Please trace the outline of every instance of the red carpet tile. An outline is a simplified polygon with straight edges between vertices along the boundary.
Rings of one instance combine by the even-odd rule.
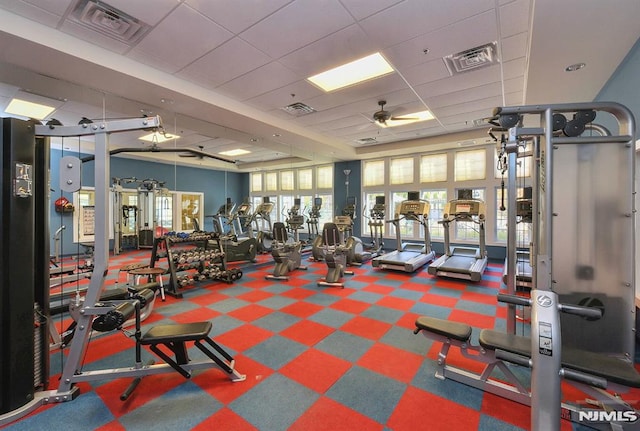
[[[450,308],[454,308],[458,300],[457,298],[429,293],[425,293],[420,300],[420,302],[426,303],[439,306]]]
[[[229,331],[216,337],[215,341],[221,344],[237,351],[242,352],[267,339],[271,337],[273,333],[265,329],[260,328],[250,324],[246,324],[242,326]]]
[[[258,431],[258,429],[228,408],[223,408],[193,428],[192,431],[209,431],[213,430],[220,431]]]
[[[280,311],[296,316],[303,318],[308,317],[323,309],[323,307],[319,305],[301,301],[301,302],[291,304],[282,308]]]
[[[233,317],[247,322],[251,322],[265,316],[269,314],[274,311],[272,309],[255,304],[250,304],[252,305],[245,306],[227,313],[228,315]]]
[[[325,397],[321,397],[318,401],[299,418],[287,431],[328,431],[332,430],[367,431],[381,431],[383,426],[371,419],[337,402]]]
[[[340,300],[329,306],[330,308],[358,315],[359,314],[369,308],[370,304],[360,301],[345,298]]]
[[[341,326],[340,330],[365,338],[376,341],[386,334],[393,325],[375,320],[370,318],[359,316],[355,316],[348,322]]]
[[[309,349],[290,362],[279,370],[280,373],[294,380],[319,393],[323,394],[351,367],[351,363],[345,360],[336,357],[315,349]]]
[[[530,417],[530,407],[518,403],[487,392],[483,397],[482,405],[481,409],[482,413],[486,414],[524,429],[529,429],[531,420]]]
[[[390,346],[381,343],[377,343],[369,349],[370,350],[358,360],[357,364],[371,370],[408,384],[412,381],[423,361],[423,356],[412,353]]]
[[[415,305],[415,301],[407,299],[387,296],[385,296],[375,303],[380,306],[396,309],[403,311],[407,311]]]
[[[304,320],[299,322],[298,322],[280,332],[280,335],[284,336],[292,340],[311,346],[315,345],[327,336],[335,331],[335,329],[319,323],[308,320]]]

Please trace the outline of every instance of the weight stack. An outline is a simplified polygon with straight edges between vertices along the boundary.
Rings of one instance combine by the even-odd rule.
[[[36,272],[35,245],[35,206],[34,188],[35,136],[33,123],[9,118],[1,118],[0,159],[2,166],[0,177],[1,210],[0,215],[0,316],[0,386],[0,415],[22,407],[33,399],[35,391],[34,372],[34,304]]]

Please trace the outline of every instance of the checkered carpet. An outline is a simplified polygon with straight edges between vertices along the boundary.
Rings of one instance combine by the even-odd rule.
[[[13,430],[212,430],[396,430],[512,430],[529,428],[529,408],[451,381],[435,379],[435,359],[440,346],[413,332],[415,319],[422,314],[468,323],[475,327],[505,329],[506,308],[496,302],[503,266],[491,263],[479,284],[432,277],[423,269],[413,274],[374,270],[369,263],[354,269],[355,275],[345,277],[345,288],[318,287],[316,282],[326,274],[326,264],[307,262],[308,271],[295,271],[289,281],[270,281],[263,278],[272,271],[271,256],[261,256],[258,264],[243,264],[244,278],[232,284],[216,282],[199,283],[182,289],[182,300],[168,296],[165,304],[157,300],[153,313],[144,323],[145,329],[159,323],[213,321],[212,338],[236,357],[236,370],[247,375],[245,382],[233,383],[218,368],[201,372],[188,381],[176,373],[145,377],[129,400],[122,403],[118,397],[130,382],[126,378],[81,385],[81,395],[72,402],[43,407],[30,416],[5,428]],[[92,339],[85,358],[85,370],[130,366],[134,359],[134,342],[118,331]],[[123,283],[126,278],[116,270],[123,265],[149,259],[149,251],[137,251],[111,258],[108,284]],[[51,354],[52,383],[54,387],[62,370],[63,354],[58,351]],[[572,429],[572,424],[564,423],[562,429]],[[67,324],[56,316],[56,325]],[[153,356],[146,350],[145,359]]]

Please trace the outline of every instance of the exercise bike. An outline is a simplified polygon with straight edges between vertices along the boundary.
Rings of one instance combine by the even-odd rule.
[[[323,227],[324,257],[328,268],[326,277],[318,282],[319,286],[339,287],[344,288],[344,284],[342,281],[343,275],[353,275],[353,272],[346,270],[347,264],[347,257],[348,251],[345,246],[343,240],[345,230],[349,229],[351,225],[351,219],[347,216],[336,216],[333,223],[326,223]]]
[[[286,225],[281,222],[275,222],[273,230],[272,255],[274,259],[275,265],[273,273],[265,276],[266,279],[273,280],[289,280],[288,274],[294,270],[307,270],[307,267],[301,265],[301,243],[298,238],[297,229],[294,229],[294,241],[290,243]],[[294,217],[302,217],[304,223],[303,216],[296,216]]]

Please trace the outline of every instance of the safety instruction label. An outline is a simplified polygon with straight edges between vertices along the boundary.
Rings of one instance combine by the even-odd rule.
[[[539,353],[548,356],[552,356],[553,352],[552,341],[552,324],[544,322],[539,322]]]

